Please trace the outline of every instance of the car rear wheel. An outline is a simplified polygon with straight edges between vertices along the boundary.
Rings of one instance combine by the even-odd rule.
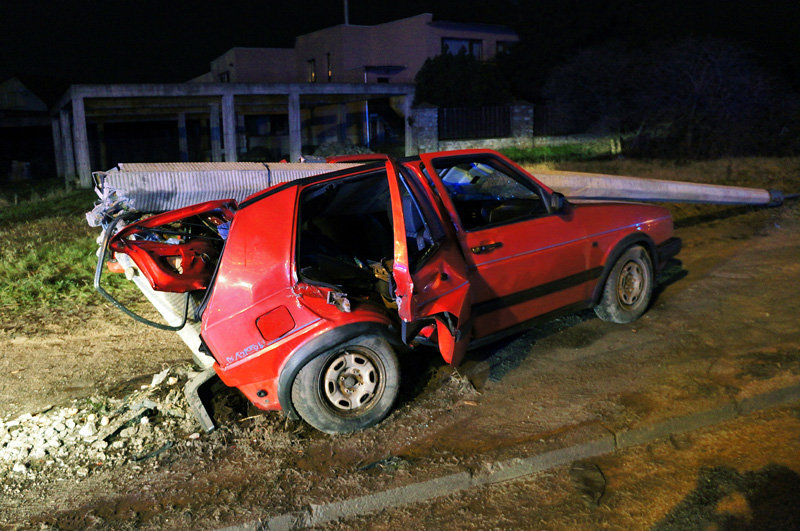
[[[393,349],[389,342],[379,335],[361,335],[314,358],[300,370],[293,383],[291,396],[294,407],[302,419],[321,431],[332,434],[347,433],[367,428],[378,423],[389,413],[397,396],[399,385],[399,364]]]
[[[601,300],[595,308],[595,312],[601,320],[619,323],[629,323],[640,317],[646,310],[651,300],[654,284],[654,277],[652,261],[649,254],[645,248],[639,245],[634,245],[629,248],[618,258],[606,280]]]

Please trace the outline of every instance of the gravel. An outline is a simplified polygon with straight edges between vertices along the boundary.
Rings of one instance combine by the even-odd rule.
[[[5,494],[12,494],[24,488],[28,482],[51,478],[86,477],[99,467],[114,467],[130,462],[142,461],[154,456],[162,449],[174,445],[176,441],[196,439],[199,425],[189,407],[183,392],[184,383],[195,374],[186,366],[175,366],[154,375],[151,383],[122,398],[99,396],[74,401],[66,407],[49,407],[36,414],[24,414],[14,419],[0,421],[0,483]]]

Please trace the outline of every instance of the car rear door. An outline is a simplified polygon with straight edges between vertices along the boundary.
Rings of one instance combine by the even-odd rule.
[[[394,243],[393,277],[396,285],[395,292],[399,316],[403,323],[404,334],[409,339],[415,335],[421,323],[429,322],[432,317],[436,323],[436,336],[441,354],[446,362],[457,365],[462,360],[469,342],[471,321],[471,289],[466,265],[457,242],[446,233],[437,212],[424,193],[423,186],[411,172],[389,160],[386,165],[391,197]]]

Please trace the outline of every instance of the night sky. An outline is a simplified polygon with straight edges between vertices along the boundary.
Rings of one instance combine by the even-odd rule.
[[[0,80],[16,75],[40,92],[59,93],[71,83],[180,82],[205,73],[211,60],[234,46],[292,46],[294,36],[344,22],[342,0],[245,1],[171,0],[109,1],[1,0],[0,5]],[[373,24],[431,11],[436,19],[506,24],[516,29],[527,43],[533,67],[546,70],[577,49],[615,40],[638,43],[692,36],[725,38],[752,48],[762,64],[797,88],[800,84],[800,1],[774,0],[761,5],[740,0],[725,1],[543,0],[532,2],[509,0],[482,1],[466,0],[402,1],[350,0],[350,23]]]

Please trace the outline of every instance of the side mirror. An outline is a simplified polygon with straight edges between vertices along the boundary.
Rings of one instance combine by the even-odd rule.
[[[550,197],[550,213],[556,213],[562,211],[566,203],[566,200],[564,195],[558,192],[553,192]]]

